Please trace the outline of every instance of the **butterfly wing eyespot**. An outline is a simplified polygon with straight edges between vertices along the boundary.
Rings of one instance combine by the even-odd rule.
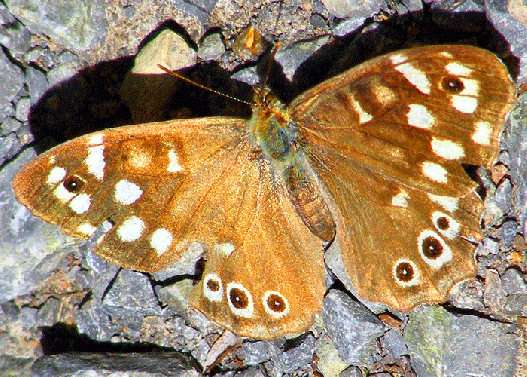
[[[440,85],[441,88],[446,91],[453,94],[457,94],[463,91],[464,87],[464,85],[462,81],[458,78],[454,76],[446,76],[441,80]]]
[[[77,194],[81,192],[85,186],[85,181],[81,178],[77,176],[73,175],[66,178],[62,184],[67,191],[73,194]]]

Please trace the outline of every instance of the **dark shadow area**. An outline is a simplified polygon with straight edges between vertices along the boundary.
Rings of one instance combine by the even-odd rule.
[[[97,353],[114,352],[125,353],[134,352],[149,352],[170,350],[170,349],[151,344],[143,343],[123,343],[101,342],[96,341],[90,338],[86,335],[80,334],[75,326],[62,323],[57,323],[50,327],[42,327],[42,336],[40,340],[44,355],[53,355],[72,352],[93,352]]]
[[[392,51],[414,46],[434,44],[467,44],[481,47],[496,53],[508,66],[512,76],[516,77],[518,70],[518,60],[509,54],[508,44],[492,26],[483,13],[452,13],[426,9],[401,16],[394,16],[380,23],[369,20],[364,24],[364,29],[335,40],[323,47],[299,67],[291,83],[287,80],[277,62],[268,63],[271,49],[256,62],[251,62],[239,69],[256,66],[261,77],[266,77],[267,69],[271,69],[267,84],[286,104],[308,88],[371,58]],[[83,70],[78,75],[48,91],[30,112],[30,125],[37,139],[49,136],[59,143],[90,132],[132,123],[129,110],[119,96],[119,89],[127,72],[133,65],[133,57],[124,57],[113,61],[103,62]],[[178,117],[180,110],[188,117],[219,116],[233,116],[245,118],[250,117],[250,108],[246,106],[183,82],[178,82],[179,87],[171,101],[164,118]],[[232,72],[227,72],[214,63],[201,63],[192,68],[184,70],[181,74],[200,84],[237,98],[250,101],[252,96],[251,86],[230,79]],[[145,38],[144,44],[152,39],[164,28],[175,30],[186,39],[191,40],[183,29],[172,21],[166,21]],[[154,78],[144,75],[143,79],[147,82]]]

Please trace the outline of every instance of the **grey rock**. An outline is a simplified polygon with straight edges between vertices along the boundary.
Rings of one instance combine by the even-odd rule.
[[[30,109],[30,99],[27,97],[23,98],[22,98],[17,102],[16,107],[16,118],[21,121],[27,123]]]
[[[15,108],[11,102],[8,103],[4,105],[6,106],[0,107],[0,121],[3,122],[6,118],[11,117],[15,117]]]
[[[37,321],[37,316],[39,311],[35,308],[27,307],[23,307],[20,309],[19,318],[20,324],[22,328],[29,328],[36,327],[41,324]]]
[[[8,117],[2,122],[1,127],[1,135],[6,135],[8,134],[16,131],[21,127],[22,123],[15,119],[11,117]]]
[[[377,340],[383,335],[386,330],[385,325],[374,315],[359,303],[353,300],[343,292],[336,290],[331,290],[324,299],[322,316],[328,333],[343,360],[351,364],[357,365],[372,362],[371,355],[377,348]]]
[[[507,3],[500,1],[494,0],[484,2],[486,17],[491,21],[492,25],[510,44],[511,52],[515,56],[521,61],[525,61],[527,53],[527,30],[523,24],[517,20],[518,15],[513,15],[511,11],[520,12],[522,11],[502,5]],[[519,77],[523,77],[527,74],[525,64],[520,64],[520,72],[518,72]]]
[[[120,315],[124,312],[129,312],[144,315],[157,315],[161,314],[161,309],[155,295],[151,284],[149,280],[144,274],[126,269],[121,270],[105,295],[103,299],[103,306],[110,315]]]
[[[504,301],[505,301],[503,305],[502,312],[507,315],[520,316],[524,317],[527,316],[527,294],[511,294],[506,297]]]
[[[247,365],[255,365],[260,364],[270,359],[280,353],[280,349],[275,342],[261,341],[256,341],[254,342],[244,342],[240,348],[244,356],[244,360]]]
[[[31,0],[7,0],[6,3],[10,11],[28,27],[33,33],[46,35],[60,44],[67,46],[75,51],[82,51],[94,48],[105,39],[107,31],[107,21],[105,17],[105,11],[106,5],[104,0],[94,0],[90,1],[84,0],[73,1],[61,0],[49,2],[35,2]]]
[[[77,376],[85,376],[96,377],[123,375],[134,377],[160,377],[167,376],[196,377],[201,376],[190,357],[176,352],[156,352],[152,353],[105,354],[97,353],[84,354],[80,353],[64,354],[40,357],[31,368],[32,377]]]
[[[363,374],[359,368],[355,366],[351,366],[346,369],[339,374],[339,377],[363,377]]]
[[[515,238],[518,232],[519,225],[518,224],[515,220],[509,220],[502,224],[501,229],[502,237],[502,241],[505,246],[510,247],[514,241]]]
[[[429,305],[419,307],[410,313],[409,320],[404,335],[408,345],[413,366],[419,377],[430,377],[439,375],[448,376],[497,376],[504,377],[513,376],[516,368],[516,359],[519,349],[519,339],[515,332],[519,331],[516,326],[491,321],[470,315],[460,316],[454,316],[439,306]]]
[[[28,210],[16,201],[11,186],[11,182],[16,172],[24,165],[37,155],[30,148],[0,170],[0,203],[2,207],[0,214],[0,303],[31,292],[36,289],[55,267],[58,261],[62,257],[63,249],[71,239],[60,233],[58,227],[45,223],[31,215]]]
[[[281,354],[279,358],[281,366],[282,371],[286,373],[290,373],[308,364],[313,360],[313,356],[315,348],[315,341],[314,337],[310,333],[305,338],[301,343],[301,344],[286,351]]]
[[[502,286],[507,295],[518,294],[527,294],[527,285],[522,275],[518,270],[514,268],[509,268],[503,275],[501,279],[502,281]]]
[[[56,86],[61,83],[70,82],[68,83],[75,82],[79,82],[83,79],[79,76],[75,77],[78,72],[77,64],[72,62],[66,63],[62,65],[58,65],[51,69],[47,74],[47,78],[50,87]]]
[[[7,48],[11,54],[18,58],[22,57],[25,54],[29,51],[30,47],[31,35],[28,29],[19,23],[13,23],[9,25],[0,28],[0,44]]]
[[[57,58],[54,52],[50,51],[50,49],[39,46],[32,49],[25,55],[24,59],[29,63],[37,64],[49,69],[54,66],[57,62]]]
[[[37,316],[38,314],[38,322],[39,326],[53,326],[57,321],[59,317],[62,304],[60,300],[52,297],[50,297],[45,303],[38,311]]]
[[[251,367],[239,372],[237,372],[233,375],[236,377],[265,377],[267,376],[264,372],[261,367]]]
[[[453,306],[460,308],[476,310],[483,310],[485,306],[483,298],[485,289],[485,286],[479,281],[475,279],[472,279],[461,282],[455,286],[453,290],[451,291],[450,300]]]
[[[22,70],[13,64],[10,61],[3,51],[0,51],[0,86],[2,89],[0,92],[0,108],[7,107],[23,87],[25,80]]]
[[[404,355],[408,355],[408,348],[404,338],[400,332],[394,329],[391,329],[385,333],[381,340],[389,355],[395,360],[399,358]]]
[[[221,35],[219,32],[208,35],[205,37],[200,45],[198,52],[198,56],[201,60],[205,61],[210,60],[218,60],[225,51],[225,47],[222,40]]]
[[[0,4],[0,25],[4,26],[9,25],[15,24],[17,21],[16,19],[9,10],[4,4]]]
[[[330,13],[339,18],[362,16],[363,17],[369,17],[373,14],[379,11],[385,4],[383,1],[375,0],[356,1],[354,0],[320,0],[325,6]]]
[[[511,207],[511,197],[512,185],[510,179],[504,179],[499,185],[496,190],[495,196],[494,200],[495,200],[497,206],[504,212],[508,212]]]
[[[202,24],[207,24],[209,20],[210,13],[214,8],[218,0],[193,0],[189,1],[181,0],[169,0],[176,7],[188,15],[193,16]]]
[[[291,47],[286,49],[280,50],[276,53],[275,60],[282,66],[284,75],[291,81],[297,69],[303,62],[309,58],[328,41],[328,37],[323,36],[307,42],[298,43]]]
[[[128,5],[123,8],[123,13],[126,17],[131,18],[133,18],[136,12],[135,9],[136,8],[132,5]]]
[[[31,105],[35,105],[41,98],[48,89],[49,87],[48,81],[45,74],[38,70],[31,67],[26,68],[26,79],[29,90],[30,100]]]

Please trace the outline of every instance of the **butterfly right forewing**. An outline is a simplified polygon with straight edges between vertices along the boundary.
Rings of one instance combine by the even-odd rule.
[[[424,302],[440,302],[445,300],[453,284],[475,275],[474,246],[465,239],[478,240],[481,233],[479,222],[482,206],[474,191],[476,185],[465,172],[462,164],[489,166],[497,155],[499,134],[515,99],[515,88],[504,65],[490,52],[467,46],[429,46],[400,51],[379,57],[327,81],[301,95],[290,105],[290,113],[299,127],[299,140],[322,184],[327,189],[337,225],[337,236],[343,260],[353,284],[362,298],[387,303],[397,309],[406,310]]]

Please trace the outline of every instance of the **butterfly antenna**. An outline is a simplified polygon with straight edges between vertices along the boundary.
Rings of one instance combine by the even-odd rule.
[[[277,42],[272,51],[271,52],[266,74],[263,83],[265,84],[267,83],[269,78],[272,65],[271,61],[272,62],[273,62],[278,49],[280,48],[282,44],[281,42]]]
[[[227,98],[231,100],[251,106],[252,103],[226,94],[216,90],[210,88],[195,82],[186,77],[159,64],[157,66],[164,71],[172,76],[173,76],[190,84],[202,89],[216,94],[223,97]]]

